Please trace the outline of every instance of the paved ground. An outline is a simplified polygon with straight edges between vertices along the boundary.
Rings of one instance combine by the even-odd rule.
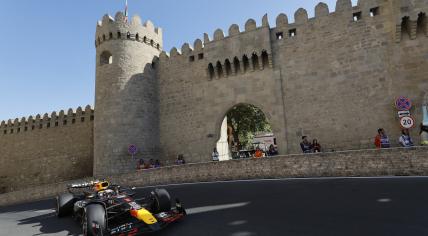
[[[186,185],[166,187],[172,195],[180,197],[190,214],[185,220],[170,227],[156,236],[211,236],[224,236],[284,235],[288,236],[303,235],[353,236],[382,235],[394,236],[428,235],[428,178],[393,178],[391,179],[309,179],[262,181],[253,181]],[[80,229],[71,219],[57,219],[53,213],[53,200],[49,200],[0,209],[0,235],[79,235]]]

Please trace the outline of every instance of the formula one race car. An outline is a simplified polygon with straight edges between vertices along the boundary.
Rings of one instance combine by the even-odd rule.
[[[78,184],[67,185],[68,193],[57,196],[56,201],[56,212],[58,217],[62,217],[72,215],[74,219],[81,223],[84,236],[113,235],[125,236],[138,235],[148,232],[155,232],[165,227],[171,223],[178,221],[186,215],[186,211],[181,205],[180,201],[176,199],[175,207],[172,207],[170,196],[168,192],[164,189],[156,189],[145,197],[136,199],[134,189],[124,188],[117,185],[111,185],[105,181],[97,181]]]

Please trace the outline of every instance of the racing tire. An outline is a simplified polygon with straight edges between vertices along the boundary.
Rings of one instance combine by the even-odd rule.
[[[154,211],[157,213],[163,212],[167,212],[171,211],[171,199],[169,193],[164,189],[155,189],[154,192],[154,202],[155,200],[154,207]]]
[[[107,228],[106,221],[106,211],[103,205],[99,204],[93,204],[86,206],[86,207],[84,215],[82,219],[82,225],[83,235],[86,236],[99,236],[106,235]],[[96,227],[93,227],[95,223]]]
[[[75,199],[73,195],[74,194],[68,193],[63,193],[65,194],[61,194],[56,197],[56,215],[61,218],[72,214],[73,208],[74,202],[75,204]]]

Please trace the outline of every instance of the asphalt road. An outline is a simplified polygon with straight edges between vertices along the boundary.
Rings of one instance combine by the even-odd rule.
[[[154,235],[159,236],[235,236],[274,235],[287,236],[304,235],[353,236],[382,235],[417,236],[428,235],[428,178],[410,178],[340,179],[301,179],[252,181],[166,186],[172,196],[178,196],[190,213],[186,219]],[[80,235],[80,227],[72,219],[57,219],[53,212],[53,199],[22,205],[0,208],[0,235],[22,236],[37,235]],[[140,188],[139,192],[149,191]]]

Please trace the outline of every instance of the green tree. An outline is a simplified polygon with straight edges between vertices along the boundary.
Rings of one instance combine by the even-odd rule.
[[[228,126],[232,127],[234,138],[237,143],[242,147],[247,147],[252,144],[253,136],[258,132],[272,132],[271,127],[266,118],[263,112],[258,108],[252,105],[246,104],[242,104],[232,108],[227,114],[228,122]]]

